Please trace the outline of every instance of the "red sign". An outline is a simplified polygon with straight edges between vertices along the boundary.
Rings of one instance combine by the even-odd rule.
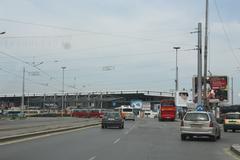
[[[210,82],[211,88],[215,90],[218,89],[226,89],[227,87],[227,78],[225,77],[210,77]]]

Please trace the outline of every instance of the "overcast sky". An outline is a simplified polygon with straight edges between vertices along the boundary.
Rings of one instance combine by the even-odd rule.
[[[198,21],[204,24],[205,14],[205,0],[89,0],[85,1],[79,0],[1,0],[0,11],[0,31],[6,31],[5,35],[0,35],[0,84],[1,88],[0,94],[20,94],[22,89],[22,77],[23,67],[26,67],[26,93],[51,93],[60,92],[62,88],[62,71],[61,67],[65,66],[65,91],[70,92],[93,91],[136,90],[170,91],[175,88],[175,53],[174,46],[181,46],[178,56],[179,74],[179,88],[192,89],[192,76],[197,74],[197,51],[195,50],[197,42],[197,34],[190,34],[197,26]],[[209,70],[215,75],[227,75],[234,78],[235,103],[239,102],[239,86],[240,52],[239,48],[240,26],[239,0],[210,0],[209,21]]]

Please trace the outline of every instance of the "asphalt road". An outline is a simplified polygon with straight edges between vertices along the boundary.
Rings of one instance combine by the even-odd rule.
[[[240,137],[239,139],[240,132],[236,133],[222,133],[222,139],[216,142],[212,142],[206,139],[199,139],[184,141],[180,141],[179,126],[179,122],[159,122],[155,119],[144,119],[146,120],[128,121],[125,124],[125,129],[101,129],[100,126],[89,128],[67,133],[45,137],[12,144],[4,145],[0,146],[0,160],[12,160],[16,159],[21,160],[98,160],[155,160],[159,159],[174,160],[201,160],[205,159],[210,160],[235,160],[240,158],[235,157],[229,150],[230,145],[236,143],[240,143]]]

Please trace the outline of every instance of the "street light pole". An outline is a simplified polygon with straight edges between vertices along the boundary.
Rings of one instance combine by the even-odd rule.
[[[64,69],[65,71],[66,67],[61,67],[62,69],[62,114],[61,114],[63,118],[64,103]]]
[[[175,86],[175,91],[178,91],[178,59],[177,52],[178,54],[178,49],[180,49],[180,47],[174,47],[172,48],[176,50],[176,73]]]

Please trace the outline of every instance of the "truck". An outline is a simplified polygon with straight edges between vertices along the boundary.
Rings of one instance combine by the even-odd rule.
[[[169,120],[174,121],[176,117],[176,108],[175,101],[173,100],[161,100],[160,103],[159,107],[158,120],[160,121]]]

